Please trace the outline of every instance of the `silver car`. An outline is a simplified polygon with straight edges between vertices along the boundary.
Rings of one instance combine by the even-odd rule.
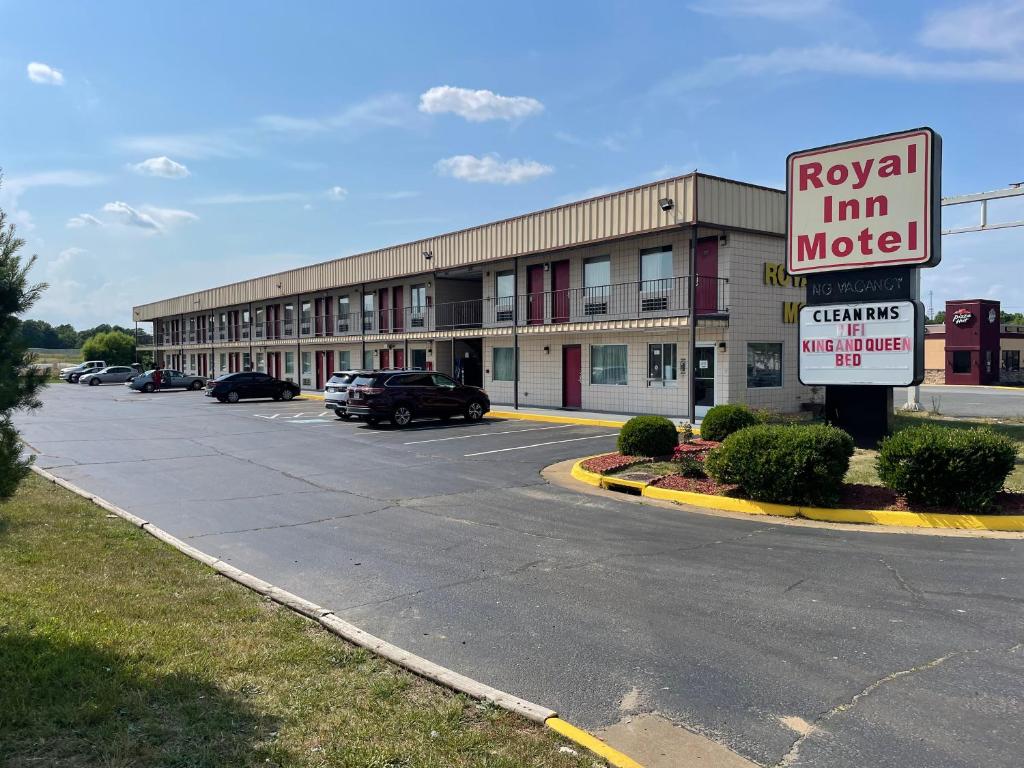
[[[338,418],[346,420],[350,418],[346,413],[346,405],[348,398],[348,387],[356,376],[372,373],[372,371],[350,370],[333,372],[330,378],[326,383],[324,391],[325,408],[333,410]]]
[[[123,383],[128,381],[141,374],[141,368],[129,366],[108,366],[97,371],[81,375],[78,381],[79,384],[94,386],[110,383]]]
[[[161,376],[160,389],[180,388],[197,391],[203,389],[206,380],[202,377],[189,375],[172,369],[152,369],[127,381],[124,385],[136,390],[149,393],[156,389],[153,376],[155,370],[160,370]]]

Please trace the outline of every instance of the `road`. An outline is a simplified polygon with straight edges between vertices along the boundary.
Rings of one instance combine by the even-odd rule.
[[[1015,389],[988,387],[958,386],[921,386],[920,391],[920,403],[926,411],[936,411],[945,416],[979,417],[1024,420],[1024,387]],[[894,392],[894,405],[898,410],[907,402],[906,389],[896,388]]]
[[[42,409],[16,420],[41,465],[239,567],[326,606],[367,631],[463,673],[552,708],[585,727],[600,728],[637,712],[657,712],[763,765],[1011,768],[1021,765],[1024,699],[1024,539],[954,538],[781,525],[765,520],[718,517],[584,494],[545,483],[539,471],[553,462],[613,448],[611,430],[516,421],[417,425],[405,431],[339,422],[323,414],[320,402],[217,404],[197,393],[134,394],[119,386],[90,388],[61,385],[47,388]]]

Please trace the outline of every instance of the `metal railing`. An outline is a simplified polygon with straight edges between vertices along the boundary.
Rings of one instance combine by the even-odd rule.
[[[266,320],[262,322],[211,325],[205,339],[198,338],[194,331],[182,339],[189,344],[247,341],[251,338],[266,341],[290,339],[312,337],[344,337],[511,326],[515,320],[519,326],[546,325],[618,319],[689,316],[689,276],[672,278],[545,291],[502,297],[484,297],[480,299],[352,312],[340,315],[331,314],[299,316],[298,321]],[[695,288],[695,315],[727,317],[729,282],[727,278],[697,276]],[[163,335],[164,345],[178,345],[169,332]]]

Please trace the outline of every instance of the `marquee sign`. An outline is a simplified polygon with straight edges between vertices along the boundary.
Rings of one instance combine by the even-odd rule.
[[[940,205],[941,138],[928,127],[797,152],[787,158],[787,270],[793,275],[887,266],[936,266],[941,258]]]
[[[923,361],[918,353],[923,347],[921,308],[916,301],[894,301],[806,306],[800,311],[799,378],[803,385],[857,385],[910,386],[918,384],[923,378]]]

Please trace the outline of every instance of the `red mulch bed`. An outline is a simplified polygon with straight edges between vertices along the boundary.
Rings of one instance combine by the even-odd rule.
[[[624,469],[640,464],[653,462],[653,460],[647,457],[623,455],[615,453],[594,457],[583,462],[582,466],[585,470],[602,474],[606,474]]]
[[[711,495],[728,496],[737,496],[736,485],[720,484],[709,478],[688,478],[677,475],[666,475],[651,484],[657,487]]]

